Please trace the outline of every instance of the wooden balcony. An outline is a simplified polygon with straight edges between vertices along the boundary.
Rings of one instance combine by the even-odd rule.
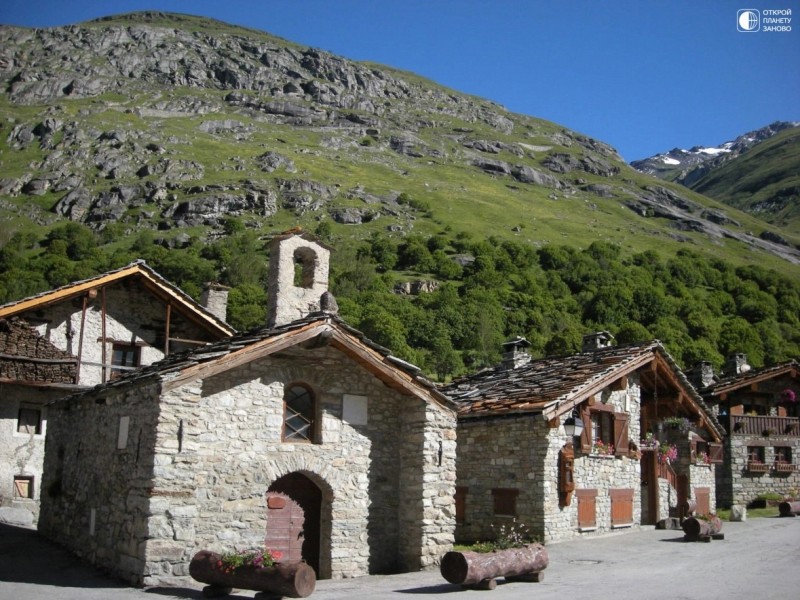
[[[720,418],[728,432],[732,435],[763,436],[781,436],[800,437],[800,417],[790,417],[742,415],[728,415]]]

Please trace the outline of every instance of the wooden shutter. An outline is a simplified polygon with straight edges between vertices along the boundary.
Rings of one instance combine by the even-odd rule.
[[[519,493],[519,489],[507,488],[494,488],[492,490],[494,510],[494,515],[499,516],[516,516],[516,500]]]
[[[465,523],[466,505],[466,498],[468,490],[468,487],[461,486],[457,486],[454,499],[455,499],[455,509],[456,523],[461,524]]]
[[[578,506],[577,515],[579,528],[589,528],[596,527],[596,505],[597,489],[579,489],[575,491]]]
[[[710,487],[699,487],[694,489],[694,494],[696,505],[695,514],[700,515],[705,515],[710,513]]]
[[[723,454],[723,446],[721,443],[711,442],[709,444],[709,456],[711,464],[722,464],[724,455]]]
[[[614,413],[614,450],[616,456],[622,456],[627,455],[629,442],[628,427],[629,415],[626,413]]]
[[[625,526],[633,524],[633,504],[634,490],[630,489],[610,489],[609,493],[611,501],[611,526]]]
[[[581,451],[585,453],[590,453],[592,448],[592,423],[588,407],[584,404],[581,408],[580,414],[584,427],[580,440],[581,446]]]

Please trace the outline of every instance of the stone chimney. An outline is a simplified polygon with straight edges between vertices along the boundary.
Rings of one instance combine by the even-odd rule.
[[[529,363],[531,358],[527,351],[531,344],[526,338],[518,337],[501,345],[503,349],[502,362],[502,367],[506,370],[511,370],[525,365]]]
[[[743,353],[735,353],[727,358],[723,368],[723,375],[730,376],[741,374],[750,371],[751,367],[747,362],[747,356]]]
[[[267,312],[268,326],[273,327],[286,324],[321,310],[320,301],[321,297],[328,289],[330,249],[317,242],[310,236],[301,233],[297,230],[288,232],[275,237],[270,244],[270,254],[268,280],[268,293]]]
[[[713,384],[716,380],[714,374],[713,365],[707,361],[702,361],[697,363],[688,374],[690,381],[696,388],[701,389],[705,388]]]
[[[209,282],[204,285],[201,297],[200,302],[208,311],[222,321],[226,323],[227,311],[227,307],[229,288],[220,284]]]
[[[609,331],[602,331],[593,333],[583,336],[582,351],[585,352],[590,352],[595,350],[612,346],[615,339]]]

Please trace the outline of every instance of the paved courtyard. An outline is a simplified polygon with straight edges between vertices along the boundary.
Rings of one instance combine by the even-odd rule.
[[[542,583],[504,583],[502,578],[494,591],[463,590],[446,582],[437,571],[342,580],[319,581],[311,598],[319,600],[446,599],[483,600],[559,599],[572,598],[628,600],[712,600],[716,599],[793,600],[800,597],[800,518],[760,518],[741,523],[723,523],[725,539],[708,543],[686,543],[681,531],[645,529],[639,532],[548,545],[550,563]],[[201,587],[136,589],[125,586],[73,558],[66,552],[39,537],[33,530],[0,524],[0,600],[97,600],[202,599]],[[227,598],[234,600],[255,597],[253,592],[236,591]]]

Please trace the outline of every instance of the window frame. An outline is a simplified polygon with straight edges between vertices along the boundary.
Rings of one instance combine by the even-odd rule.
[[[111,343],[111,360],[108,369],[108,381],[117,379],[136,369],[141,366],[141,346],[135,343],[128,343],[115,341]],[[122,352],[122,360],[117,360],[117,353]],[[131,356],[131,362],[128,361],[128,356]]]
[[[13,500],[31,500],[35,499],[35,477],[27,475],[15,475],[13,478]],[[20,494],[18,484],[24,482],[26,487],[27,495]]]
[[[600,430],[600,438],[604,444],[612,444],[614,448],[613,453],[606,456],[626,456],[629,451],[629,414],[625,412],[616,412],[614,406],[605,404],[596,404],[589,406],[587,402],[581,408],[581,416],[584,426],[581,436],[581,451],[586,454],[595,455],[594,449],[597,428]]]
[[[285,443],[298,443],[313,444],[318,443],[318,422],[319,422],[317,397],[312,388],[307,384],[300,382],[293,382],[285,387],[283,398],[283,417],[281,431],[281,441]],[[302,389],[310,400],[310,409],[305,413],[296,410],[290,406],[289,401],[290,401],[289,394],[294,390]],[[301,434],[297,434],[297,430],[294,430],[296,435],[287,435],[287,429],[289,429],[289,420],[298,416],[307,421],[308,425],[306,428],[309,432],[307,436]],[[288,414],[291,409],[293,414]]]
[[[21,404],[18,409],[16,426],[15,430],[15,434],[28,436],[32,435],[37,436],[43,435],[44,431],[44,417],[42,408],[25,404]],[[30,414],[35,413],[37,421],[33,432],[29,431],[23,431],[20,429],[23,425],[23,412]],[[29,427],[29,420],[25,419],[25,427]]]

